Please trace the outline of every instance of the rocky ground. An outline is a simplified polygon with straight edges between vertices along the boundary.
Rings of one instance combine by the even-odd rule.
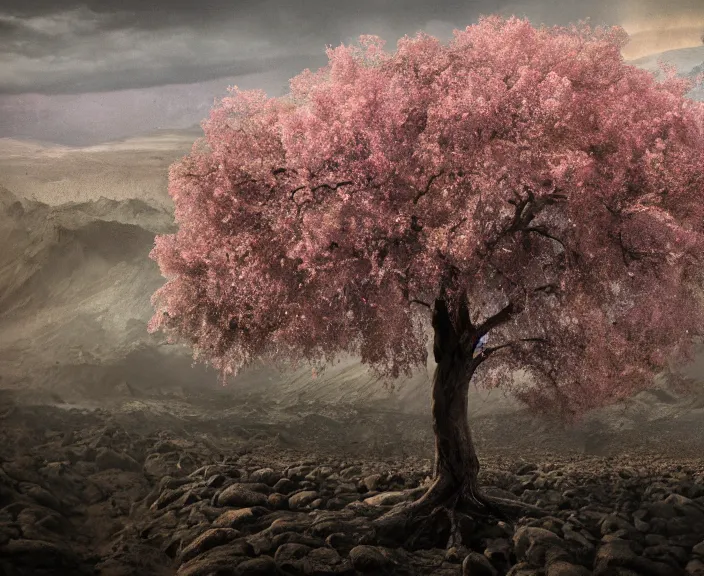
[[[536,505],[544,514],[521,518],[515,525],[481,521],[462,523],[463,545],[449,548],[450,522],[440,513],[407,534],[377,530],[371,522],[397,503],[419,497],[430,473],[429,451],[414,445],[376,451],[370,443],[341,445],[324,416],[294,430],[281,424],[257,429],[229,422],[134,411],[29,405],[4,392],[0,394],[0,574],[4,576],[83,574],[120,575],[273,575],[394,574],[552,576],[615,576],[704,574],[704,458],[661,458],[639,452],[612,457],[519,450],[483,445],[481,481],[489,493]]]

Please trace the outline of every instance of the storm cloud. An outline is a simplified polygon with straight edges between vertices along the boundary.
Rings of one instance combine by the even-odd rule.
[[[278,69],[294,73],[309,62],[315,65],[324,63],[324,46],[353,40],[361,33],[379,34],[391,43],[406,34],[423,28],[448,40],[453,28],[466,26],[483,13],[519,14],[549,24],[560,24],[588,17],[596,24],[617,24],[634,17],[633,11],[643,16],[672,18],[680,14],[696,13],[699,0],[687,0],[665,7],[654,2],[639,2],[635,9],[633,3],[568,1],[539,1],[520,3],[504,1],[446,2],[371,0],[342,1],[300,0],[295,2],[239,0],[235,2],[220,0],[198,2],[92,0],[75,4],[33,0],[27,2],[15,0],[16,4],[4,2],[0,12],[0,93],[79,93],[189,83]]]

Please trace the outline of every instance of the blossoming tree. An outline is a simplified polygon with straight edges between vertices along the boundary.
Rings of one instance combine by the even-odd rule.
[[[437,368],[432,386],[432,412],[435,437],[435,480],[413,509],[430,506],[478,512],[497,508],[477,487],[478,463],[467,422],[468,384],[503,387],[534,408],[572,418],[650,385],[653,374],[689,357],[704,328],[704,304],[700,293],[704,258],[704,105],[685,97],[692,84],[668,70],[664,81],[624,63],[620,51],[628,37],[621,28],[592,28],[587,25],[535,29],[527,20],[490,16],[458,32],[447,46],[425,33],[399,40],[395,53],[386,52],[379,37],[361,36],[360,46],[328,49],[329,65],[314,73],[307,70],[291,80],[288,96],[268,99],[263,92],[231,90],[203,124],[205,137],[170,172],[169,192],[175,204],[178,233],[158,237],[152,255],[169,281],[152,297],[156,312],[149,326],[193,347],[196,357],[211,363],[227,377],[261,356],[281,364],[306,360],[319,366],[348,351],[391,380],[427,363],[426,333],[432,327]]]

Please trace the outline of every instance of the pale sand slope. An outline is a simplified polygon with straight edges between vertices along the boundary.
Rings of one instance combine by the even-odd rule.
[[[85,148],[75,148],[19,141],[5,138],[0,139],[0,184],[22,198],[35,199],[51,205],[57,205],[68,201],[83,202],[103,197],[118,200],[137,198],[159,207],[173,207],[167,192],[168,166],[188,154],[197,135],[192,132],[165,133],[150,137],[142,137]]]

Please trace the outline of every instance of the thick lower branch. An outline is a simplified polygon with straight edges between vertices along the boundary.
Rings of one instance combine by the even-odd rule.
[[[520,312],[520,308],[515,305],[510,301],[508,305],[507,305],[494,315],[490,317],[477,328],[477,332],[480,338],[488,333],[493,329],[511,320],[516,314]]]

